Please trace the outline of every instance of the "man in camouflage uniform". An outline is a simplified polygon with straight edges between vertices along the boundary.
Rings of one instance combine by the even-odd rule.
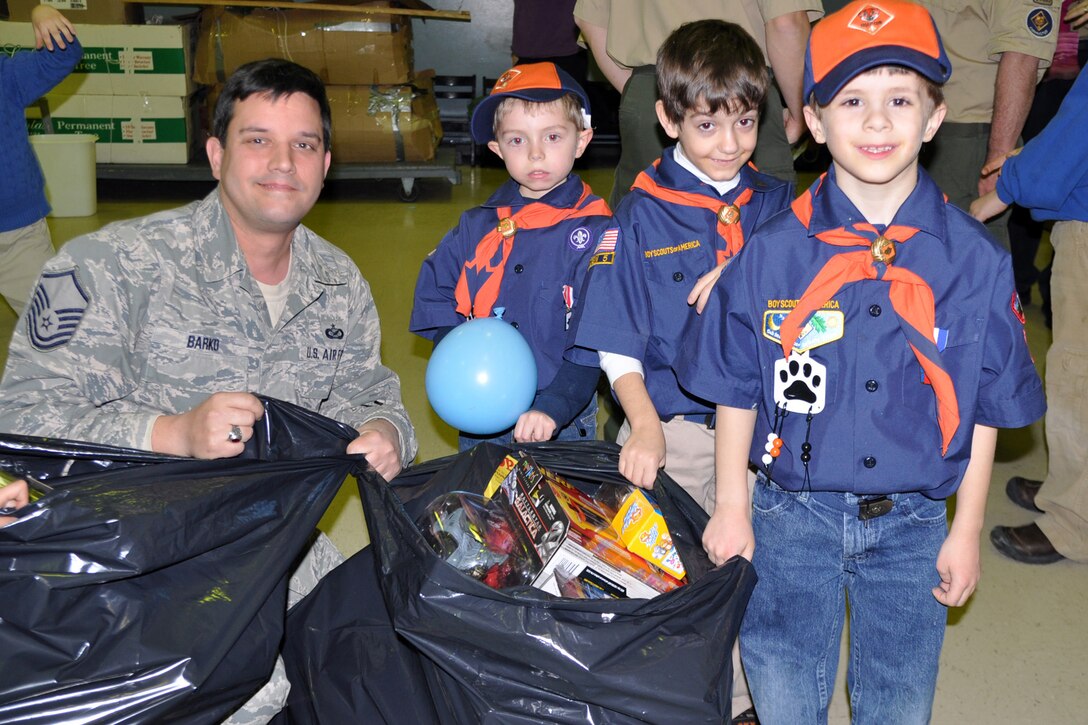
[[[272,59],[244,65],[229,79],[218,101],[207,153],[219,187],[202,200],[174,210],[111,225],[69,242],[44,268],[30,304],[17,325],[0,389],[0,431],[89,441],[203,458],[231,457],[240,453],[264,410],[252,391],[293,402],[360,430],[346,452],[362,454],[385,479],[392,479],[416,454],[415,434],[401,402],[398,376],[381,364],[379,321],[369,287],[350,257],[299,223],[317,200],[330,162],[330,112],[323,85],[314,73],[287,61]],[[343,557],[322,536],[291,579],[292,600],[299,598]],[[264,722],[281,709],[289,687],[279,662],[272,680],[231,722]]]

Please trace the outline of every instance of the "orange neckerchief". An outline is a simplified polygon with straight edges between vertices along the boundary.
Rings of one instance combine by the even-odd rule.
[[[753,193],[751,188],[746,188],[732,204],[723,204],[720,200],[701,194],[671,189],[661,186],[643,170],[637,177],[631,189],[640,189],[652,196],[666,202],[679,205],[708,209],[717,215],[717,230],[726,247],[716,251],[716,263],[720,264],[736,255],[744,244],[743,230],[740,223],[740,208],[749,202]],[[659,158],[653,164],[656,169],[660,162]]]
[[[519,229],[536,229],[554,226],[568,219],[591,216],[609,216],[611,212],[606,202],[599,198],[581,207],[593,191],[582,181],[583,192],[572,208],[557,208],[541,202],[531,202],[512,215],[510,207],[501,207],[496,209],[499,220],[497,227],[484,236],[476,247],[475,256],[464,264],[455,289],[456,312],[468,318],[489,316],[498,297],[505,266]],[[468,287],[468,271],[488,275],[473,299]],[[501,245],[501,258],[492,264]]]
[[[789,356],[804,324],[813,312],[821,308],[846,284],[865,279],[883,280],[890,283],[889,296],[907,340],[935,393],[944,455],[960,423],[958,405],[952,380],[943,366],[938,349],[933,339],[935,318],[933,290],[920,276],[906,269],[892,266],[896,251],[895,243],[904,243],[917,233],[917,229],[905,226],[889,226],[881,236],[871,224],[859,223],[852,226],[856,233],[842,227],[815,235],[818,240],[837,246],[862,246],[868,248],[863,251],[840,253],[830,258],[808,286],[798,303],[781,325],[781,342],[784,355]],[[807,230],[812,216],[812,189],[793,202],[792,210]]]

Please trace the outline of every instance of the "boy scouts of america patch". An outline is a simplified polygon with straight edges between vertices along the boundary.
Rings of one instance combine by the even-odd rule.
[[[42,274],[28,306],[27,319],[27,333],[32,346],[41,351],[49,351],[67,343],[74,334],[88,306],[89,298],[79,282],[75,269],[62,272],[46,272]]]
[[[619,236],[619,228],[612,228],[603,232],[600,238],[597,246],[590,260],[590,267],[600,264],[606,264],[610,265],[614,263],[615,250]]]

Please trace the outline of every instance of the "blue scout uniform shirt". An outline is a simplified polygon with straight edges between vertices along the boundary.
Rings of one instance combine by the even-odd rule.
[[[597,350],[625,355],[642,361],[647,391],[661,417],[714,413],[713,406],[688,394],[678,386],[672,366],[678,350],[685,321],[697,315],[686,299],[697,280],[716,266],[716,251],[725,247],[717,227],[717,215],[711,210],[668,203],[637,188],[628,194],[615,212],[615,221],[603,242],[595,239],[595,249],[605,250],[593,257],[577,325],[576,346],[567,357],[584,365],[597,365]],[[671,147],[664,152],[659,165],[646,171],[658,184],[680,191],[696,192],[731,204],[748,187],[754,191],[751,200],[740,208],[741,224],[746,239],[763,221],[788,206],[793,197],[792,185],[744,166],[737,186],[723,196],[675,162]],[[614,244],[614,255],[607,251]]]
[[[537,367],[538,389],[543,390],[551,383],[562,362],[564,352],[572,343],[568,335],[570,312],[563,292],[566,286],[576,308],[594,241],[611,222],[608,216],[589,216],[568,220],[549,228],[518,230],[505,269],[493,314],[512,324],[524,336],[533,352]],[[478,242],[499,223],[496,208],[511,207],[512,213],[535,200],[559,208],[571,208],[576,204],[583,190],[582,180],[572,173],[565,182],[538,200],[523,198],[516,182],[511,180],[501,186],[484,204],[463,213],[457,226],[449,232],[423,263],[417,282],[409,331],[431,340],[439,329],[452,327],[466,321],[456,310],[455,289],[465,262],[474,258]],[[484,278],[470,278],[470,294],[475,296]],[[599,198],[590,194],[586,203]]]
[[[825,407],[807,423],[805,414],[789,413],[781,427],[782,451],[771,467],[771,478],[786,490],[843,491],[866,495],[916,491],[938,500],[954,493],[969,462],[974,424],[1019,428],[1039,418],[1046,408],[1042,387],[1029,353],[1008,253],[997,246],[979,223],[949,203],[926,173],[919,168],[919,182],[892,222],[921,230],[897,249],[894,265],[915,272],[932,287],[935,303],[936,340],[959,403],[960,424],[942,459],[935,396],[905,338],[891,303],[888,282],[865,280],[846,284],[814,317],[820,320],[803,331],[794,350],[806,349],[812,360],[826,366],[825,380],[802,367],[782,382],[824,389]],[[680,381],[695,393],[729,407],[758,410],[750,460],[760,462],[775,418],[775,363],[784,357],[777,328],[826,261],[839,252],[853,250],[818,241],[815,234],[865,220],[835,183],[833,168],[814,197],[810,227],[807,231],[790,209],[765,224],[723,274],[700,320],[690,328],[677,370]],[[806,436],[812,447],[807,481],[801,455]]]

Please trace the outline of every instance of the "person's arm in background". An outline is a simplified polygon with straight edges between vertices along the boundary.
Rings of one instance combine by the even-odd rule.
[[[996,181],[996,188],[971,204],[971,214],[981,221],[1002,212],[1007,205],[1016,203],[1026,208],[1055,212],[1062,208],[1075,188],[1083,185],[1088,171],[1088,143],[1083,141],[1085,128],[1088,124],[1088,74],[1082,70],[1055,115],[1041,132],[1028,143],[1018,154],[991,162],[983,172],[1000,170],[1000,175],[992,174]]]
[[[609,82],[621,93],[631,75],[631,70],[619,64],[608,55],[607,50],[608,31],[605,24],[597,24],[579,16],[579,7],[575,8],[575,21],[598,66]]]
[[[1071,5],[1064,19],[1072,28],[1076,30],[1088,25],[1088,0],[1082,0]]]
[[[4,86],[2,90],[5,100],[24,107],[42,97],[71,73],[82,57],[82,48],[72,26],[58,11],[48,6],[38,6],[32,14],[36,47],[36,52],[16,53],[5,59],[7,63],[13,64],[3,77]]]
[[[52,51],[56,48],[63,50],[75,40],[75,30],[71,22],[53,7],[42,4],[32,9],[31,20],[34,29],[36,42],[35,49],[40,49],[44,46],[48,51]]]
[[[767,44],[768,62],[774,74],[775,82],[781,92],[787,107],[784,121],[787,139],[791,145],[795,143],[804,135],[806,129],[802,109],[804,104],[803,89],[804,56],[811,28],[807,12],[799,11],[784,14],[769,20],[765,25]]]
[[[999,64],[994,97],[994,110],[987,153],[986,166],[1007,156],[1016,146],[1031,106],[1038,77],[1040,59],[1032,55],[1011,51],[1003,52]],[[996,184],[996,174],[982,175],[981,169],[978,189],[980,197],[993,190]]]

